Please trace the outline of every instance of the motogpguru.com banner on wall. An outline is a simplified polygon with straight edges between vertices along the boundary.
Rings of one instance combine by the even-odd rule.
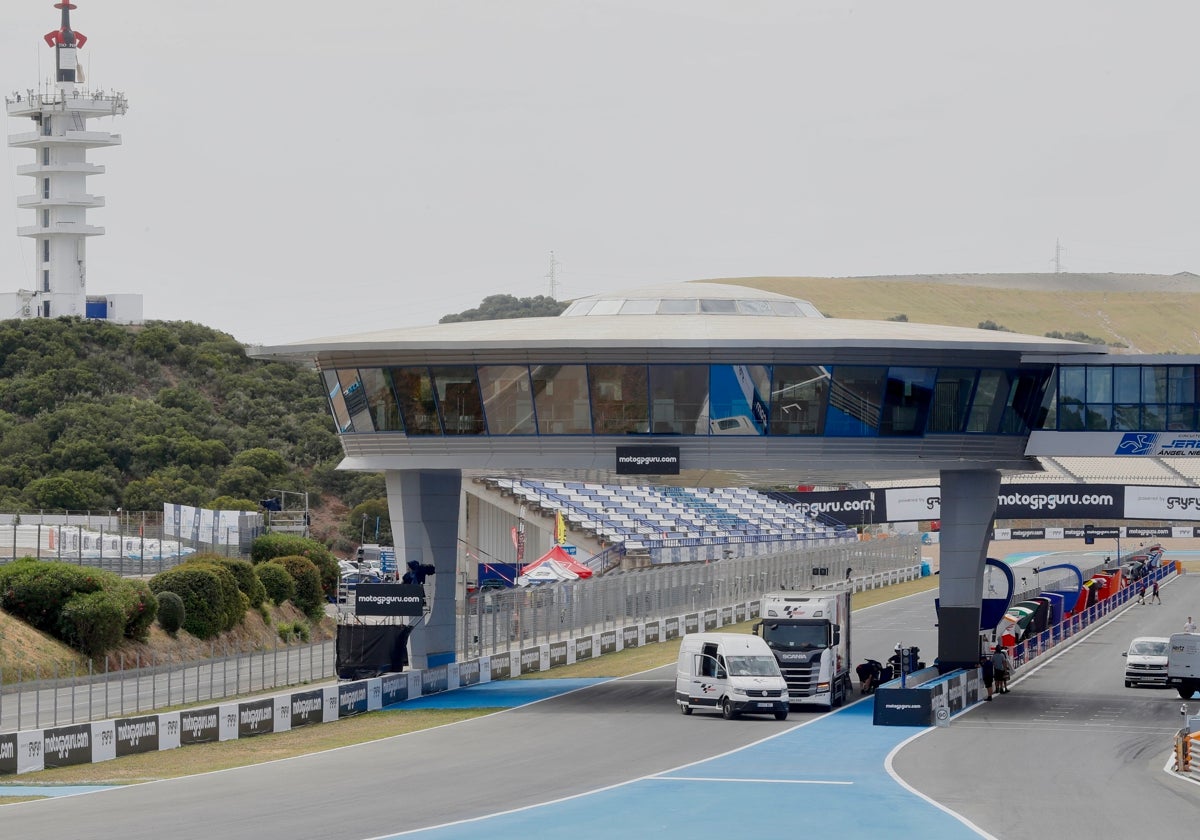
[[[1126,486],[1114,484],[1014,484],[1002,484],[997,499],[995,519],[1200,520],[1200,487]],[[939,486],[820,492],[771,492],[766,495],[785,504],[797,506],[810,513],[825,516],[849,526],[883,523],[933,520],[941,518],[941,496]]]

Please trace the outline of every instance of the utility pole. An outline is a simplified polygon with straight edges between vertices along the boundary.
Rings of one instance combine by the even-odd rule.
[[[550,263],[549,272],[545,275],[549,282],[549,295],[551,299],[557,299],[558,274],[557,270],[560,264],[556,259],[553,249],[550,253]]]
[[[1063,273],[1063,267],[1061,258],[1062,254],[1062,249],[1060,240],[1056,237],[1055,254],[1053,262],[1054,264],[1056,274]]]

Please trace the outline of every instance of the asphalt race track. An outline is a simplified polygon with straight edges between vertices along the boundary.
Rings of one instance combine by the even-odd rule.
[[[909,784],[1001,837],[1025,836],[1118,838],[1168,836],[1187,833],[1200,813],[1200,786],[1165,773],[1175,732],[1182,726],[1181,699],[1173,688],[1123,688],[1124,660],[1120,655],[1136,635],[1165,636],[1181,631],[1187,616],[1200,614],[1200,575],[1184,575],[1162,588],[1162,605],[1131,606],[1058,657],[1017,674],[1011,693],[978,705],[947,728],[934,730],[907,745],[894,760],[894,768]],[[1200,714],[1200,697],[1188,702],[1189,714]]]
[[[1162,773],[1179,715],[1180,700],[1172,690],[1123,688],[1121,652],[1133,635],[1167,635],[1197,612],[1200,580],[1184,577],[1163,589],[1164,606],[1133,607],[1047,665],[1021,673],[1012,693],[957,717],[949,728],[930,730],[871,726],[869,699],[832,714],[796,711],[783,723],[768,717],[727,722],[715,715],[680,716],[672,702],[672,667],[612,681],[512,681],[481,688],[479,704],[526,702],[529,691],[550,693],[548,699],[446,727],[255,767],[6,806],[0,812],[6,837],[227,838],[361,840],[407,833],[427,838],[476,837],[722,837],[754,824],[756,833],[795,833],[801,813],[806,834],[828,832],[840,837],[1003,838],[1057,832],[1069,836],[1121,837],[1190,825],[1200,802],[1200,788]],[[897,641],[934,651],[933,592],[854,613],[854,659],[886,658]],[[892,753],[895,769],[905,782],[963,815],[961,819],[933,805],[891,777],[884,766]],[[461,704],[462,691],[446,697]]]

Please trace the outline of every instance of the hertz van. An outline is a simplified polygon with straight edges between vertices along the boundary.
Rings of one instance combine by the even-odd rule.
[[[685,635],[682,639],[677,666],[676,699],[682,713],[688,716],[695,709],[718,711],[728,720],[743,714],[773,714],[777,720],[786,720],[789,709],[789,698],[786,684],[773,654],[763,639],[754,635],[730,633],[697,633]]]

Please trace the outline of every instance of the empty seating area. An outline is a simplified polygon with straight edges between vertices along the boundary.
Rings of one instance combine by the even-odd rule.
[[[1180,483],[1180,475],[1168,469],[1157,458],[1121,457],[1103,458],[1081,457],[1055,457],[1054,461],[1069,474],[1075,476],[1081,480],[1093,483],[1160,484],[1168,485]]]
[[[561,511],[570,528],[584,530],[610,543],[623,545],[628,552],[668,546],[778,541],[809,541],[842,538],[842,533],[837,528],[746,488],[703,489],[670,487],[637,487],[576,482],[493,478],[488,483],[546,511]]]

